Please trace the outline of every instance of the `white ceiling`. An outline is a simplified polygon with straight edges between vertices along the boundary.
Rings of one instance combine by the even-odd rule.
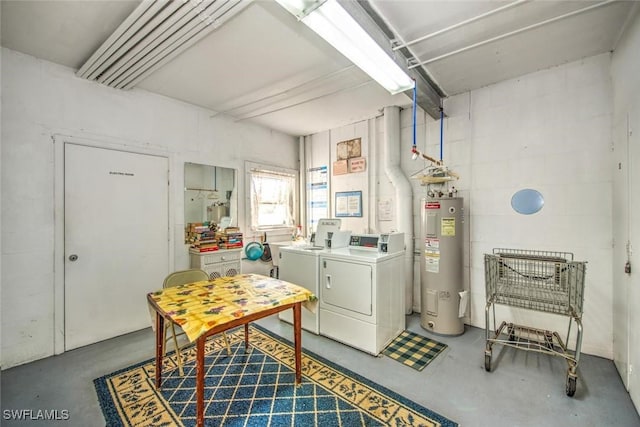
[[[385,105],[410,105],[411,99],[405,94],[391,95],[276,3],[269,0],[256,0],[236,16],[139,83],[137,87],[228,114],[238,121],[250,121],[293,135],[305,135],[333,128],[377,115]],[[482,1],[370,0],[368,5],[395,35],[397,43],[403,44],[430,35],[426,40],[408,45],[404,52],[413,56],[408,65],[422,68],[446,97],[535,71],[612,50],[628,20],[639,9],[633,1],[608,2],[596,7],[599,2],[585,1],[518,1],[516,5],[464,25],[458,24],[514,2]],[[3,46],[76,69],[80,68],[138,5],[139,1],[57,1],[1,1],[1,34]],[[594,9],[560,18],[592,5]],[[424,66],[412,64],[428,61]]]

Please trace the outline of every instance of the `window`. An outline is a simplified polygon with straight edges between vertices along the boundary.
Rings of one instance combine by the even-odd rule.
[[[295,227],[297,175],[298,171],[246,162],[248,192],[250,199],[250,225],[253,230],[263,230]]]

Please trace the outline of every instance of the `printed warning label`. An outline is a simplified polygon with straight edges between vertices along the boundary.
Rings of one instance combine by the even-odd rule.
[[[440,250],[436,249],[425,249],[424,253],[425,263],[425,271],[433,273],[439,273]]]
[[[426,202],[425,205],[425,209],[440,209],[441,207],[440,202]]]
[[[431,238],[427,237],[425,240],[425,249],[438,249],[439,247],[440,239],[436,238]]]
[[[451,237],[455,236],[456,232],[456,223],[455,218],[441,218],[441,235]]]

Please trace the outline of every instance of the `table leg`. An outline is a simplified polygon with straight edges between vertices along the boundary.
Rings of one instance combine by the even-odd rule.
[[[162,378],[163,354],[164,340],[164,317],[160,315],[160,313],[156,311],[156,353],[155,366],[156,370],[155,375],[155,385],[158,390],[161,388]]]
[[[244,324],[245,343],[245,350],[248,350],[249,346],[249,324],[247,323]]]
[[[299,302],[293,305],[294,335],[295,359],[295,378],[296,384],[301,384],[301,303]]]
[[[196,342],[196,348],[197,352],[196,357],[196,415],[197,427],[204,427],[204,372],[205,368],[204,363],[204,356],[205,338],[198,338]]]

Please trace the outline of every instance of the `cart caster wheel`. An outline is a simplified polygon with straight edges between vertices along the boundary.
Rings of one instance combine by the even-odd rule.
[[[577,378],[575,377],[567,376],[566,385],[566,392],[567,396],[571,397],[574,396],[576,390],[576,386]]]
[[[491,355],[485,354],[485,369],[487,372],[491,372]]]

